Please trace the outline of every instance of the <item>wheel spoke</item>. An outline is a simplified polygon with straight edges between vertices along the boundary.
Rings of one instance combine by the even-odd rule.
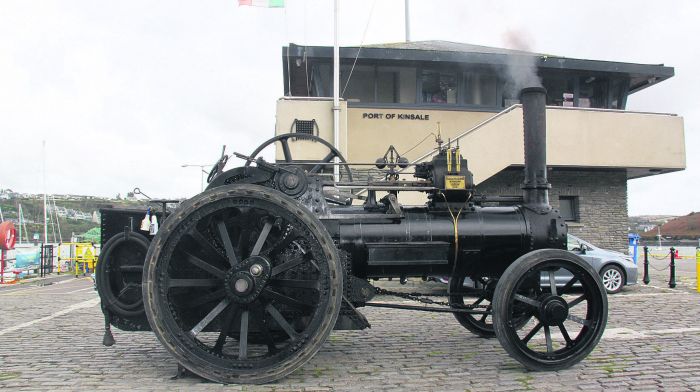
[[[229,263],[232,267],[238,264],[238,258],[234,250],[229,234],[228,230],[224,221],[219,219],[216,223],[222,243],[223,243],[227,258]]]
[[[289,147],[288,140],[289,139],[280,139],[280,143],[282,144],[283,155],[285,160],[285,162],[292,162],[292,155]]]
[[[221,285],[221,280],[217,279],[169,279],[168,284],[168,288],[179,287],[212,287]]]
[[[326,163],[330,163],[336,155],[333,151],[330,151],[322,160],[322,162]],[[318,172],[325,165],[317,164],[308,172],[311,174]]]
[[[573,315],[569,314],[567,317],[568,320],[572,321],[585,326],[591,326],[592,324],[593,323],[589,320],[580,318],[580,317]]]
[[[144,267],[142,266],[144,265],[122,265],[118,267],[120,271],[125,272],[143,272]]]
[[[534,299],[525,296],[520,294],[515,294],[514,297],[515,300],[519,301],[524,303],[535,307],[539,307],[540,306],[540,302]]]
[[[223,279],[225,275],[224,271],[219,269],[199,258],[187,252],[183,252],[187,261],[191,264],[205,271],[218,278]]]
[[[482,315],[480,319],[480,322],[485,323],[486,319],[489,315],[490,314],[486,313]],[[486,309],[484,310],[489,311],[491,310],[491,305],[488,305]]]
[[[190,336],[194,337],[205,328],[229,305],[230,301],[228,298],[225,298],[215,307],[198,323],[190,330]]]
[[[221,262],[226,264],[226,259],[222,257],[219,251],[213,246],[211,242],[204,237],[196,228],[193,228],[187,235],[200,245],[202,253],[207,257]]]
[[[563,323],[560,322],[558,325],[559,328],[561,333],[563,336],[567,344],[567,347],[569,347],[573,346],[574,343],[570,337]]]
[[[578,279],[578,278],[574,276],[571,280],[570,280],[559,290],[561,295],[562,295],[569,291],[568,290],[572,288],[572,287]]]
[[[549,353],[553,351],[552,339],[551,334],[550,328],[547,324],[544,327],[545,336],[547,351]]]
[[[580,296],[568,303],[568,307],[571,308],[577,305],[586,299],[586,295],[584,294]]]
[[[267,317],[266,313],[262,308],[257,307],[254,311],[256,319],[262,333],[264,339],[267,345],[269,354],[273,354],[277,352],[277,348],[275,345],[274,340],[268,326],[269,321]]]
[[[312,305],[300,301],[283,294],[275,291],[269,288],[263,290],[262,294],[268,298],[276,301],[285,305],[301,309],[307,309],[312,308]]]
[[[265,308],[266,312],[271,315],[278,324],[287,334],[292,340],[296,340],[298,336],[297,332],[293,328],[284,318],[280,312],[271,304],[268,304]]]
[[[529,340],[531,340],[534,335],[541,329],[543,325],[540,323],[538,323],[522,340],[522,342],[526,344]]]
[[[206,304],[215,300],[221,299],[225,294],[225,289],[220,289],[205,295],[193,298],[183,304],[183,307],[188,308],[192,308]]]
[[[239,359],[242,360],[247,358],[248,346],[248,338],[249,316],[249,310],[244,310],[241,315],[240,333],[239,342]]]
[[[138,285],[135,284],[133,283],[129,283],[123,287],[120,291],[116,297],[119,298],[123,297],[121,296],[123,295],[131,289]],[[140,286],[139,284],[138,286]]]
[[[288,261],[272,268],[271,275],[275,276],[297,266],[301,264],[307,260],[302,256],[297,256],[292,258]]]
[[[557,291],[555,275],[555,271],[553,270],[549,270],[548,272],[549,276],[550,290],[552,295],[557,295]],[[548,331],[548,327],[546,327],[546,331]]]
[[[257,256],[262,248],[269,234],[272,227],[272,222],[266,221],[256,242],[250,255],[253,256]]]
[[[289,279],[274,279],[270,281],[271,285],[275,286],[279,286],[295,288],[303,288],[310,289],[319,290],[319,282],[316,280],[311,280]]]
[[[227,311],[223,322],[221,330],[214,347],[214,352],[221,353],[227,337],[230,331],[236,316],[238,312],[238,308],[233,304]]]
[[[277,254],[281,251],[285,249],[296,237],[290,232],[281,240],[264,253],[268,256],[273,256]]]

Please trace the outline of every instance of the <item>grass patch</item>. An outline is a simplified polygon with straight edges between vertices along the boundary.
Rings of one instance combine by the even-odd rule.
[[[20,372],[0,372],[0,381],[4,381],[16,378],[20,376],[21,376],[22,373]]]
[[[443,355],[446,353],[439,351],[432,351],[428,353],[429,358],[430,357],[433,357]]]
[[[531,383],[534,379],[535,378],[528,374],[526,374],[516,380],[522,385],[523,390],[534,390],[534,388],[532,384]]]

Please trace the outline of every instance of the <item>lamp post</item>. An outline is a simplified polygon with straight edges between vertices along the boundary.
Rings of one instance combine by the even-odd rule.
[[[204,176],[205,174],[209,174],[210,173],[203,168],[207,167],[211,165],[188,164],[184,164],[180,166],[184,168],[191,167],[199,167],[201,171],[201,180],[200,182],[201,186],[201,190],[199,191],[203,191],[204,187]]]

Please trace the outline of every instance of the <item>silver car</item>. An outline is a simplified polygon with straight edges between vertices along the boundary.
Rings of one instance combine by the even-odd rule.
[[[633,285],[637,283],[638,271],[632,257],[619,252],[599,248],[573,235],[568,234],[567,243],[567,249],[585,260],[600,274],[604,287],[609,294],[614,294],[620,292],[625,285]],[[555,280],[558,287],[563,286],[570,281],[573,276],[566,270],[559,270],[555,272]],[[541,286],[545,287],[549,287],[550,283],[548,274],[541,274]],[[469,287],[479,287],[479,284],[475,284],[468,276],[464,281],[464,286]],[[449,277],[439,277],[434,279],[447,285]],[[579,284],[574,284],[575,288]]]
[[[637,283],[638,273],[637,265],[633,261],[632,257],[619,252],[603,249],[595,246],[573,235],[568,234],[568,242],[567,249],[581,257],[589,263],[600,275],[604,286],[609,294],[619,293],[625,285],[633,285]],[[564,284],[569,280],[571,276],[562,272],[556,275],[557,285]]]

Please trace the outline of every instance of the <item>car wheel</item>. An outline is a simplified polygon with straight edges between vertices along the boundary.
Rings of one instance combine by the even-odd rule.
[[[604,286],[608,294],[613,294],[617,293],[621,291],[625,283],[625,279],[624,274],[621,268],[615,265],[606,265],[600,272],[601,278]]]

